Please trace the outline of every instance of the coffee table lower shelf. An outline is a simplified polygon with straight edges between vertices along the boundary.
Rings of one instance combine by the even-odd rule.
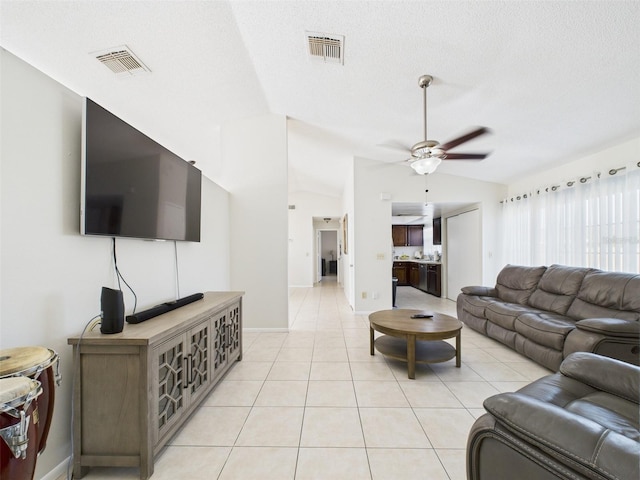
[[[437,363],[444,362],[456,357],[456,349],[450,344],[444,341],[430,341],[416,340],[415,355],[415,363]],[[406,339],[387,335],[382,335],[375,340],[374,346],[381,354],[394,359],[406,362],[408,361],[407,354],[407,343]]]

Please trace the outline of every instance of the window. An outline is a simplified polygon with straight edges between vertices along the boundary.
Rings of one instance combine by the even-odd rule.
[[[563,185],[554,185],[538,189],[532,192],[507,199],[503,202],[503,221],[504,263],[527,265],[549,265],[554,263],[597,268],[610,271],[620,271],[640,273],[640,162],[635,165],[571,181]]]

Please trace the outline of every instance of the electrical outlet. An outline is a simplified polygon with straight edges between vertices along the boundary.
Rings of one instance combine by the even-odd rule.
[[[379,293],[377,292],[373,292],[372,294],[372,298],[375,299],[379,299]]]
[[[365,291],[364,290],[361,294],[361,298],[363,299],[367,299],[367,292]]]
[[[385,257],[384,253],[378,253],[377,256],[377,260],[384,260],[385,258]]]

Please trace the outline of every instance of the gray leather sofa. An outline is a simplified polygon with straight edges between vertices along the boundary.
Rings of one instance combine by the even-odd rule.
[[[463,288],[457,299],[457,317],[469,327],[510,347],[555,372],[565,357],[574,352],[583,351],[597,353],[638,365],[640,361],[640,275],[558,265],[531,267],[506,265],[498,275],[495,287],[468,286]]]
[[[546,376],[513,393],[503,393],[487,398],[483,404],[488,413],[477,419],[470,431],[467,444],[467,480],[488,480],[511,479],[525,480],[590,479],[630,480],[640,478],[640,424],[639,417],[640,367],[591,353],[574,353],[564,360],[558,373]]]

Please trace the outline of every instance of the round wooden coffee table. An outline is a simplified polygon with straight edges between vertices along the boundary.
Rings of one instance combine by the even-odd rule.
[[[461,367],[461,335],[462,323],[454,317],[440,313],[406,309],[394,309],[375,312],[369,315],[370,327],[370,354],[374,356],[374,347],[385,356],[407,362],[408,378],[415,379],[415,363],[437,363],[447,361],[456,357],[456,367]],[[412,315],[424,313],[434,315],[430,318],[411,318]],[[441,340],[456,337],[456,348]],[[386,335],[374,339],[374,331],[380,332]]]

